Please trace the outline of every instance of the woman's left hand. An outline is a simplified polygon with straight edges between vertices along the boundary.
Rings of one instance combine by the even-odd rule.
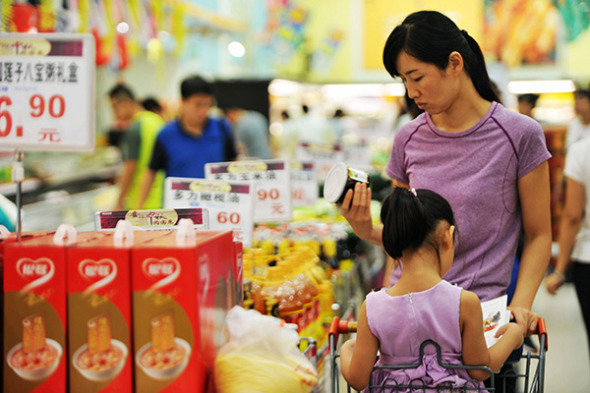
[[[508,307],[512,314],[516,323],[522,328],[523,334],[525,337],[533,334],[537,331],[538,314],[535,313],[523,307],[515,306],[517,307]]]

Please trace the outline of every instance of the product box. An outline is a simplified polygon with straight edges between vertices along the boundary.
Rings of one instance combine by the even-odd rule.
[[[235,241],[234,244],[235,268],[234,278],[235,292],[235,297],[234,304],[238,305],[243,306],[244,295],[243,292],[243,246],[242,242]]]
[[[67,253],[68,359],[68,384],[70,393],[87,392],[132,392],[132,375],[133,361],[131,335],[131,277],[130,273],[131,247],[164,235],[168,231],[138,231],[133,233],[133,240],[117,241],[111,232],[101,238],[68,248]]]
[[[4,363],[4,392],[18,393],[23,392],[49,392],[53,393],[66,392],[66,246],[54,244],[54,235],[47,235],[42,237],[6,244],[4,248]],[[103,235],[93,232],[78,233],[76,242],[84,242]]]
[[[135,373],[135,391],[139,393],[166,392],[202,392],[206,389],[208,374],[212,368],[216,347],[223,342],[223,325],[225,314],[230,306],[234,288],[232,272],[235,268],[234,248],[231,231],[216,232],[205,231],[196,233],[196,242],[178,246],[178,234],[174,232],[132,248],[133,329]],[[216,307],[222,310],[224,314],[215,314]]]

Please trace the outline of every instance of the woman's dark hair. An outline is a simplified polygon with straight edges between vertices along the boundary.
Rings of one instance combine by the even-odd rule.
[[[429,236],[434,233],[440,221],[446,221],[450,225],[456,225],[451,207],[446,199],[431,190],[421,189],[416,190],[416,195],[411,191],[397,186],[383,201],[381,212],[381,220],[384,225],[382,239],[385,250],[394,259],[401,258],[403,250],[414,250],[419,248],[425,241],[429,241]]]
[[[384,47],[383,58],[384,66],[391,76],[396,77],[401,75],[396,65],[399,54],[403,51],[421,61],[433,64],[443,71],[448,66],[449,56],[455,50],[463,57],[466,72],[470,77],[479,95],[486,100],[500,102],[497,94],[493,91],[481,49],[475,40],[464,30],[460,30],[453,21],[441,13],[434,11],[419,11],[411,14],[391,32]]]

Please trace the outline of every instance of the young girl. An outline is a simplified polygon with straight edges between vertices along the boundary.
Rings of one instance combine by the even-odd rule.
[[[427,189],[411,190],[396,187],[383,203],[381,218],[383,225],[383,244],[388,254],[395,259],[400,258],[404,266],[401,278],[393,287],[369,294],[363,304],[358,317],[357,339],[348,341],[341,347],[341,365],[343,376],[351,386],[358,390],[366,387],[378,353],[379,357],[377,364],[416,364],[420,362],[419,351],[421,343],[429,338],[441,346],[443,362],[454,364],[483,365],[497,371],[506,360],[512,351],[523,344],[523,331],[516,323],[510,323],[500,328],[496,336],[502,336],[498,342],[488,349],[484,338],[483,319],[479,298],[473,293],[452,285],[441,278],[450,270],[453,261],[455,222],[452,210],[448,202],[438,194]],[[433,387],[450,384],[456,387],[464,386],[470,378],[481,380],[488,378],[489,374],[483,371],[450,370],[438,366],[435,349],[428,345],[425,350],[424,366],[411,370],[378,370],[373,376],[373,384],[380,385],[383,381],[395,378],[398,384],[410,384],[413,379],[420,378],[428,386]]]

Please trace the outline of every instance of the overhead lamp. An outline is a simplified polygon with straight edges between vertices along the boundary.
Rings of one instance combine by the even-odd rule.
[[[287,80],[279,79],[273,79],[269,85],[268,90],[271,95],[279,97],[280,96],[293,96],[299,94],[303,91],[303,86],[299,83]]]
[[[128,23],[124,22],[120,22],[116,27],[116,31],[120,34],[124,34],[128,33],[130,28]]]
[[[229,43],[228,48],[229,53],[234,57],[239,58],[243,57],[245,54],[246,50],[244,46],[241,42],[237,41],[233,41]]]
[[[575,86],[573,80],[530,80],[528,81],[512,81],[508,83],[507,88],[510,93],[515,94],[538,93],[538,94],[545,93],[566,93],[575,91]]]

